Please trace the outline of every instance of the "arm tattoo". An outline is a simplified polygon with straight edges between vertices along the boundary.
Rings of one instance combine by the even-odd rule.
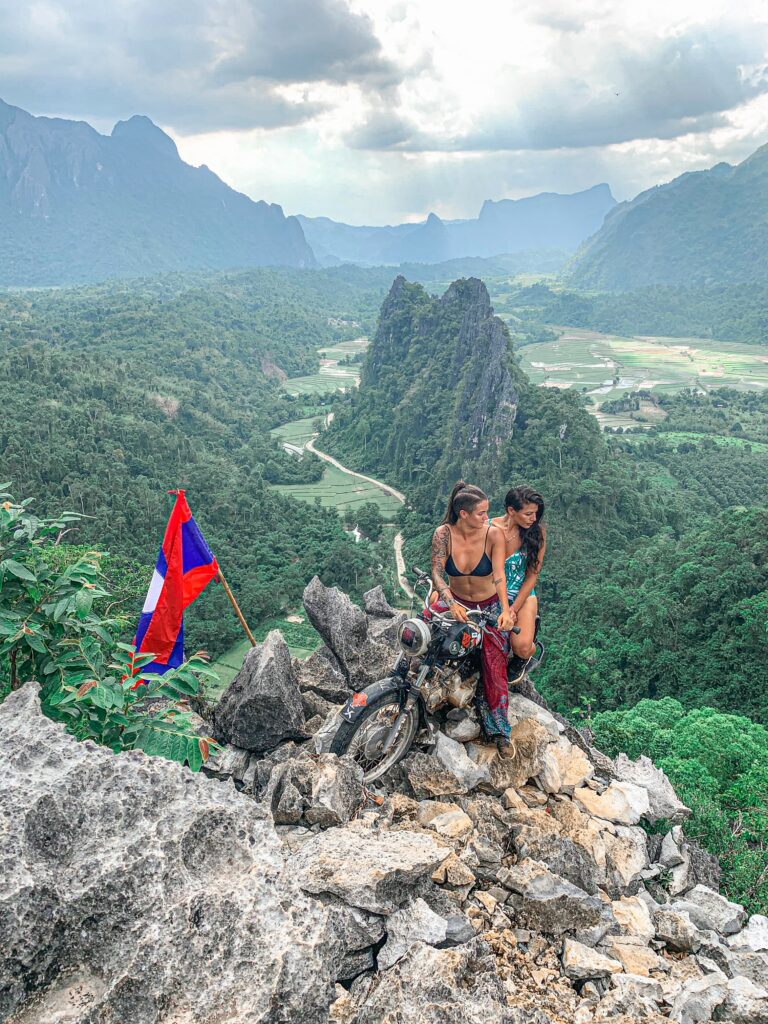
[[[449,605],[454,602],[444,575],[448,552],[448,528],[438,527],[433,534],[432,547],[432,576],[440,598]]]

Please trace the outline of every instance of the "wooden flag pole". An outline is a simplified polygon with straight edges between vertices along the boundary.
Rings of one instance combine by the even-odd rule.
[[[219,567],[218,578],[223,587],[244,630],[252,646],[256,646],[256,641],[230,588],[220,568]]]

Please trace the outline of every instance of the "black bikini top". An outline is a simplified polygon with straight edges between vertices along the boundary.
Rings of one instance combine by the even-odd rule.
[[[468,573],[461,573],[457,568],[450,553],[446,561],[445,568],[448,575],[454,577],[486,577],[492,574],[493,569],[491,560],[486,552],[487,542],[487,538],[490,527],[489,525],[485,540],[483,556],[474,569]]]

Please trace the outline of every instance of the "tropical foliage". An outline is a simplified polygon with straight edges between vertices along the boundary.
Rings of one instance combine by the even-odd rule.
[[[590,723],[596,744],[612,756],[623,751],[633,758],[646,754],[668,774],[680,797],[694,812],[685,826],[685,833],[717,855],[723,870],[723,886],[730,897],[746,906],[749,911],[765,913],[768,903],[768,730],[742,716],[723,714],[709,707],[687,712],[679,702],[668,697],[660,700],[642,700],[632,708],[597,714]]]
[[[76,552],[64,567],[46,555],[78,516],[68,513],[42,520],[30,510],[31,500],[17,504],[2,485],[0,489],[0,675],[5,693],[31,678],[40,682],[42,711],[65,725],[78,739],[92,739],[116,751],[140,749],[199,769],[213,747],[212,741],[197,734],[189,707],[183,703],[199,694],[198,674],[211,674],[206,665],[207,657],[200,652],[176,669],[161,676],[142,674],[142,668],[154,659],[152,654],[137,655],[131,646],[116,642],[111,630],[116,622],[104,619],[93,606],[108,596],[102,585],[101,552]],[[153,707],[151,697],[164,697],[161,707]]]

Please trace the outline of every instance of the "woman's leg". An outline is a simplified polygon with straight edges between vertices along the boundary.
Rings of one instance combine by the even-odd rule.
[[[530,658],[535,650],[534,637],[535,623],[538,607],[538,598],[531,594],[518,612],[516,624],[520,629],[520,634],[510,633],[512,652],[517,656],[524,659]]]

